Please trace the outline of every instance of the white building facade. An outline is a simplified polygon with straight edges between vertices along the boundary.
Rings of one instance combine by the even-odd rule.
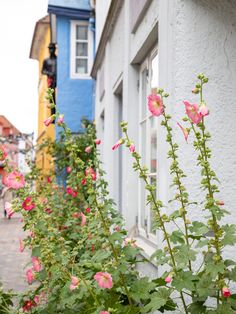
[[[167,112],[173,116],[172,126],[174,138],[181,146],[179,154],[181,167],[188,176],[185,184],[192,200],[202,200],[203,196],[199,189],[200,171],[196,166],[197,153],[192,146],[193,137],[191,134],[187,145],[181,131],[176,124],[184,114],[183,100],[197,103],[198,97],[190,92],[196,84],[196,74],[203,72],[209,79],[204,97],[210,110],[210,115],[206,118],[207,127],[212,135],[211,147],[213,152],[212,163],[221,182],[221,192],[219,196],[225,201],[226,208],[233,213],[229,220],[236,223],[236,160],[235,156],[236,144],[236,2],[232,0],[114,0],[110,1],[96,1],[96,12],[108,12],[105,19],[105,14],[96,14],[96,23],[99,30],[97,40],[97,52],[92,72],[92,76],[96,79],[96,105],[95,112],[98,137],[102,139],[101,154],[109,185],[110,192],[123,216],[131,236],[135,236],[139,245],[143,247],[147,255],[151,255],[161,242],[160,235],[154,231],[151,211],[145,204],[145,189],[138,176],[132,169],[132,159],[130,151],[124,146],[112,152],[112,146],[122,135],[119,125],[123,120],[128,122],[128,133],[143,157],[143,161],[150,169],[149,177],[151,182],[157,182],[157,197],[167,206],[172,193],[170,186],[172,178],[169,174],[169,163],[166,155],[168,148],[165,129],[160,125],[161,118],[151,117],[147,109],[147,98],[153,87],[163,87],[170,95],[167,101]],[[199,218],[199,208],[193,206],[191,216],[194,220]],[[157,270],[151,265],[145,270],[151,274]]]

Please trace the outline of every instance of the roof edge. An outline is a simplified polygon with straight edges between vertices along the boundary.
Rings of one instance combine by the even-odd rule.
[[[105,48],[106,44],[112,33],[115,26],[116,21],[118,17],[123,4],[123,0],[113,0],[110,5],[105,24],[104,25],[99,44],[97,49],[96,54],[91,72],[91,75],[95,80],[99,66],[101,63],[105,53]]]

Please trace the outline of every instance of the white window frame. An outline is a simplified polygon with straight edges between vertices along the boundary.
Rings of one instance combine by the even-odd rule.
[[[70,28],[71,30],[70,35],[71,33],[70,40],[70,78],[75,79],[86,79],[90,78],[90,73],[92,68],[93,58],[93,44],[94,46],[93,39],[93,33],[89,28],[89,23],[85,21],[71,20],[71,26]],[[83,42],[88,42],[88,72],[83,74],[81,73],[77,73],[75,72],[76,54],[76,27],[77,25],[82,26],[88,26],[88,39]],[[81,42],[83,41],[82,39]]]
[[[146,113],[144,118],[142,118],[143,103],[142,102],[143,98],[142,91],[143,83],[142,78],[142,74],[145,69],[149,70],[148,71],[147,81],[146,88],[146,99],[149,94],[151,94],[152,63],[151,63],[153,59],[158,53],[157,47],[155,47],[143,62],[140,67],[139,76],[139,147],[140,154],[145,144],[145,150],[146,160],[145,164],[151,172],[151,118],[153,119],[155,128],[158,135],[158,120],[156,117],[152,117],[148,109],[148,107],[146,104]],[[139,179],[139,184],[138,188],[139,192],[138,221],[138,227],[139,235],[149,241],[156,245],[158,244],[157,237],[157,232],[151,234],[151,214],[150,205],[146,205],[143,209],[142,198],[142,179]],[[146,123],[146,130],[145,143],[143,143],[142,138],[141,124]],[[157,184],[157,193],[156,197],[158,198],[158,184],[159,186],[158,177],[158,165],[157,170],[155,174],[148,173],[148,177],[155,175]],[[142,218],[143,210],[145,214],[144,217],[146,221],[146,226],[142,227]],[[145,204],[148,193],[147,189],[145,190]],[[157,154],[156,159],[158,162],[158,145],[157,148]],[[158,144],[158,137],[157,142]]]

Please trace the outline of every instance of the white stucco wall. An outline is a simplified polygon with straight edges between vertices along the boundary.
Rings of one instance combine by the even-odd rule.
[[[210,110],[210,114],[206,119],[207,126],[212,135],[211,147],[213,154],[212,161],[221,183],[219,197],[225,201],[226,206],[232,213],[232,217],[227,217],[228,223],[236,222],[236,211],[234,205],[236,201],[236,160],[235,156],[236,148],[236,107],[235,103],[236,91],[236,19],[236,1],[192,0],[168,0],[163,6],[168,17],[165,21],[160,20],[160,36],[159,40],[160,54],[160,63],[163,59],[163,66],[160,70],[160,75],[164,87],[171,93],[169,109],[176,121],[185,110],[181,100],[198,101],[198,96],[193,95],[191,91],[196,82],[196,75],[201,72],[209,77],[209,82],[206,86],[204,96]],[[185,144],[180,130],[174,126],[175,138],[183,144],[180,155],[183,167],[188,175],[188,186],[192,198],[203,197],[202,193],[198,189],[199,176],[195,169],[196,155],[191,146]],[[199,209],[195,207],[192,210],[194,220],[199,218]],[[168,63],[168,73],[166,69],[165,63]]]
[[[176,123],[184,113],[184,107],[182,100],[196,101],[199,99],[191,93],[196,81],[196,75],[203,71],[209,78],[205,95],[211,114],[205,119],[213,138],[211,145],[213,152],[213,167],[216,171],[221,182],[221,193],[219,197],[225,201],[226,206],[232,213],[232,217],[227,219],[230,223],[236,222],[236,210],[233,206],[236,202],[236,160],[235,156],[236,146],[236,54],[236,2],[232,0],[217,1],[213,0],[153,0],[135,34],[131,34],[130,27],[130,20],[129,1],[125,1],[116,23],[113,33],[106,47],[103,60],[105,93],[102,100],[98,97],[100,70],[98,71],[96,93],[96,117],[98,132],[103,138],[102,155],[112,197],[117,198],[117,186],[114,179],[116,175],[115,162],[118,152],[112,152],[111,148],[117,139],[117,134],[115,126],[116,117],[114,90],[118,81],[123,79],[123,119],[129,122],[129,133],[138,148],[138,78],[139,64],[131,65],[131,61],[138,55],[143,44],[158,20],[158,34],[155,39],[158,44],[160,85],[171,95],[168,100],[168,110],[174,117],[173,127],[174,137],[181,145],[181,149],[179,153],[182,168],[189,175],[186,185],[190,194],[190,200],[202,199],[203,195],[198,188],[200,179],[199,172],[195,167],[196,161],[196,154],[191,145],[191,135],[187,145],[182,134]],[[138,179],[136,174],[132,172],[132,164],[129,150],[123,149],[123,213],[128,229],[134,229],[138,205]],[[165,141],[166,134],[164,129],[159,127],[158,134],[159,195],[165,204],[170,197],[171,191],[168,187],[172,180],[168,174],[168,162],[166,158],[167,145]],[[198,219],[201,214],[196,206],[191,209],[191,219]],[[147,266],[141,269],[143,273],[155,274],[155,268]],[[105,111],[105,122],[104,135],[101,128],[100,115]],[[152,252],[147,245],[146,252]],[[226,253],[230,256],[230,249]]]
[[[108,11],[110,6],[111,0],[100,0],[96,1],[96,49],[98,46],[99,42],[104,25],[107,15]]]

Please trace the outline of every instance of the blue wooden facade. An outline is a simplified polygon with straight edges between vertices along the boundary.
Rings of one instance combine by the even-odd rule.
[[[73,76],[71,68],[75,52],[75,47],[71,41],[74,40],[72,33],[72,24],[78,22],[83,24],[88,26],[88,31],[90,35],[88,37],[89,44],[85,44],[90,51],[90,57],[94,58],[94,39],[95,41],[94,27],[91,23],[92,19],[91,16],[92,8],[90,7],[89,0],[72,0],[68,1],[58,0],[49,0],[48,13],[56,15],[56,29],[57,51],[57,96],[56,100],[58,109],[60,113],[64,114],[65,121],[72,131],[76,133],[81,130],[80,122],[82,117],[91,120],[94,118],[94,82],[90,76],[90,69],[88,65],[86,75],[77,75],[77,77]],[[56,127],[56,137],[58,138],[60,128]],[[81,54],[81,49],[78,53]]]

